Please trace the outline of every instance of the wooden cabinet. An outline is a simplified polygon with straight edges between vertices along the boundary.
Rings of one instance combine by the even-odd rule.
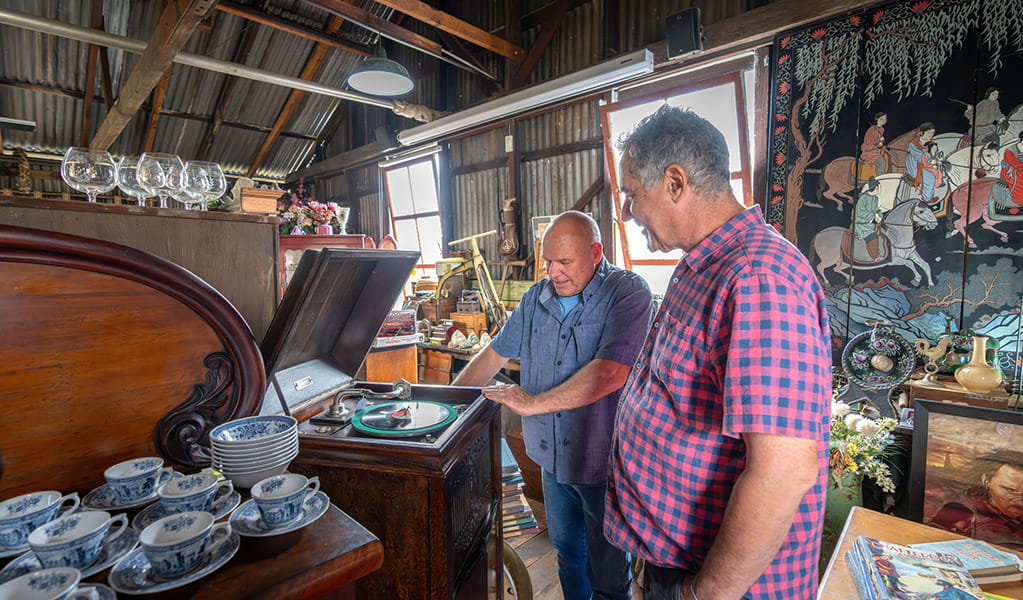
[[[351,235],[279,235],[279,250],[278,267],[279,295],[282,297],[304,251],[308,249],[337,248],[362,248],[366,247],[367,236],[359,234]]]
[[[173,262],[198,276],[228,299],[245,319],[257,340],[268,327],[277,303],[277,253],[278,221],[276,217],[237,213],[204,212],[73,201],[48,200],[0,195],[0,223],[80,236],[117,243],[150,253]]]

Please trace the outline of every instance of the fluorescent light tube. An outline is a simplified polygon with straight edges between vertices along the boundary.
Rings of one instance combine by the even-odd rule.
[[[409,146],[519,113],[603,88],[653,71],[653,54],[645,49],[588,67],[573,73],[533,86],[406,130],[399,132],[396,137],[402,145]]]

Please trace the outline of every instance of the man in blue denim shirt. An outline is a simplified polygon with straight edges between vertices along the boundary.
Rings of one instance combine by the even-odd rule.
[[[637,275],[606,262],[597,224],[585,214],[571,210],[556,217],[545,233],[542,247],[549,277],[532,285],[493,342],[478,354],[455,380],[454,385],[484,385],[511,357],[520,359],[522,384],[484,388],[483,395],[523,416],[523,431],[527,454],[542,467],[542,481],[550,538],[558,553],[559,575],[565,600],[625,600],[631,595],[628,555],[609,544],[602,534],[603,500],[606,488],[609,448],[619,393],[640,350],[650,324],[652,305],[648,284]]]

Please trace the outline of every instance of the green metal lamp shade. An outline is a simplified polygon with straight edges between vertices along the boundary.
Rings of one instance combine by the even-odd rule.
[[[350,87],[362,93],[383,96],[398,96],[409,92],[413,89],[414,84],[407,70],[400,64],[387,58],[380,48],[376,57],[367,59],[361,62],[348,77],[347,82]]]

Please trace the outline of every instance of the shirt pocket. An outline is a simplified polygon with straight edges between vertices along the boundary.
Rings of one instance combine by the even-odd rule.
[[[604,325],[601,323],[589,323],[576,325],[572,327],[572,333],[576,362],[581,366],[585,364],[594,358],[598,349]]]
[[[683,395],[694,387],[707,385],[710,375],[707,368],[709,361],[709,345],[706,331],[696,324],[683,322],[667,312],[663,312],[655,321],[650,361],[650,367],[655,376],[664,384],[668,392],[675,396]]]

